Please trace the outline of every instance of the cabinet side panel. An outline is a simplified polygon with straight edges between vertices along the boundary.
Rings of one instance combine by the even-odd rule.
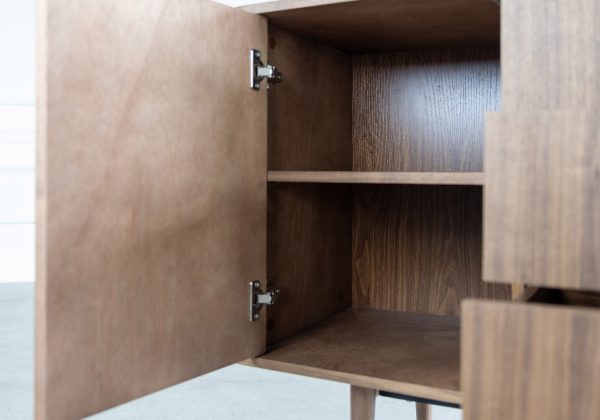
[[[268,91],[268,124],[269,170],[352,170],[351,122],[352,114],[352,72],[350,56],[293,35],[272,26],[269,29],[269,61],[278,66],[283,73],[283,81]]]
[[[355,56],[353,60],[353,170],[361,171],[476,172],[482,171],[484,127],[485,113],[496,109],[499,103],[500,91],[498,47],[479,48]]]
[[[354,196],[353,243],[353,307],[443,315],[459,315],[461,300],[468,297],[482,297],[496,299],[510,299],[510,287],[487,284],[481,281],[482,196],[480,187],[448,186],[356,186]]]
[[[267,338],[269,343],[275,342],[322,320],[351,305],[351,255],[352,191],[349,185],[279,184],[270,184],[269,189],[268,228],[268,281],[282,289],[277,304],[268,308]]]

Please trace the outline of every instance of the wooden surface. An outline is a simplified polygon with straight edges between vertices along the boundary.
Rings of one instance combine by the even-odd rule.
[[[353,307],[447,315],[459,315],[461,300],[468,297],[481,297],[496,299],[510,299],[510,287],[487,284],[481,281],[481,258],[482,192],[480,187],[446,186],[355,186],[353,225]]]
[[[511,296],[512,300],[520,300],[523,296],[527,294],[527,289],[528,289],[526,285],[521,283],[512,283],[511,286]]]
[[[265,345],[265,322],[248,323],[248,281],[266,277],[266,93],[251,91],[247,85],[248,50],[252,47],[267,50],[267,28],[265,19],[207,1],[191,0],[136,2],[55,0],[41,3],[39,100],[38,249],[36,336],[36,418],[41,419],[79,418],[262,352]],[[227,83],[215,83],[215,65]]]
[[[432,409],[431,405],[425,403],[421,403],[417,402],[416,405],[416,420],[432,420]]]
[[[268,2],[252,4],[240,6],[241,9],[252,13],[259,14],[278,11],[283,11],[302,8],[320,6],[338,3],[344,3],[358,0],[274,0]]]
[[[364,172],[342,171],[268,171],[268,182],[293,183],[340,183],[363,184],[422,184],[455,185],[483,185],[483,173],[479,172]]]
[[[460,404],[459,383],[459,318],[369,310],[347,309],[317,325],[271,347],[266,354],[249,362],[254,366],[348,383],[352,385],[452,403]]]
[[[598,41],[600,14],[600,4],[595,0],[502,0],[502,73],[503,109],[514,112],[520,109],[538,109],[542,110],[584,108],[597,110],[600,87],[600,45]]]
[[[283,81],[268,91],[268,124],[269,170],[352,170],[352,143],[351,136],[352,102],[352,78],[351,57],[341,53],[289,34],[272,26],[269,29],[269,58],[283,73]]]
[[[350,386],[351,400],[351,420],[375,420],[375,410],[377,391],[373,389],[364,388],[355,386]]]
[[[442,172],[482,172],[485,112],[497,109],[500,96],[500,86],[498,48],[483,48],[433,51],[357,56],[353,58],[353,171]]]
[[[489,115],[487,124],[485,225],[484,262],[484,278],[491,281],[506,282],[521,282],[531,285],[590,290],[600,290],[600,198],[599,170],[600,166],[600,124],[595,111],[523,112],[516,113],[501,113]]]
[[[316,323],[341,310],[351,306],[352,250],[352,192],[350,186],[342,185],[277,184],[269,186],[268,229],[268,281],[281,289],[277,304],[268,308],[268,342],[273,343]]]
[[[477,302],[467,302],[463,305],[461,359],[461,386],[463,393],[464,420],[561,420],[565,419],[594,420],[600,418],[600,346],[600,312],[596,310],[567,308],[547,305]]]
[[[273,2],[264,5],[246,6],[245,10],[261,13],[268,18],[271,24],[318,41],[342,51],[356,53],[391,51],[419,48],[436,48],[452,46],[498,45],[500,34],[500,8],[489,0],[454,0],[450,1],[428,0],[362,0],[364,1],[337,2],[320,6],[310,7],[312,1],[295,1]]]

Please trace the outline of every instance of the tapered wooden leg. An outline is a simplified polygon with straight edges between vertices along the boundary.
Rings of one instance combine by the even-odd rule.
[[[417,420],[432,420],[431,407],[429,404],[422,403],[418,403],[417,401],[416,406],[416,416]]]
[[[361,387],[351,386],[351,420],[374,420],[375,416],[375,410],[376,390]]]

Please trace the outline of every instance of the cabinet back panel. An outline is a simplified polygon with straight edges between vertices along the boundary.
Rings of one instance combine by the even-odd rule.
[[[467,297],[510,299],[510,287],[488,284],[481,281],[482,191],[481,187],[451,186],[354,186],[353,253],[353,307],[443,315],[458,315],[461,300]]]
[[[476,48],[354,56],[353,61],[353,115],[352,119],[353,169],[359,171],[474,172],[482,171],[484,128],[484,114],[498,108],[500,95],[499,52],[497,47]]]
[[[268,91],[268,164],[270,170],[352,170],[351,122],[352,114],[352,68],[350,56],[303,39],[271,26],[269,30],[269,61],[278,66],[283,74],[283,81]]]
[[[341,310],[351,306],[352,216],[352,186],[345,185],[303,184],[270,184],[268,191],[268,209],[267,274],[268,282],[279,287],[282,291],[277,304],[268,308],[267,342],[271,344],[316,323]]]

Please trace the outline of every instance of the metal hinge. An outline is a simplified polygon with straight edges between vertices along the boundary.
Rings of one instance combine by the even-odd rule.
[[[260,320],[260,309],[265,305],[269,306],[275,304],[276,298],[280,291],[276,288],[269,285],[264,293],[260,288],[260,281],[253,281],[249,283],[249,316],[251,323]]]
[[[271,84],[278,83],[282,80],[282,74],[275,66],[270,64],[264,65],[261,60],[261,51],[254,49],[250,49],[250,88],[254,90],[260,90],[260,84],[263,79],[267,79],[267,89]]]

